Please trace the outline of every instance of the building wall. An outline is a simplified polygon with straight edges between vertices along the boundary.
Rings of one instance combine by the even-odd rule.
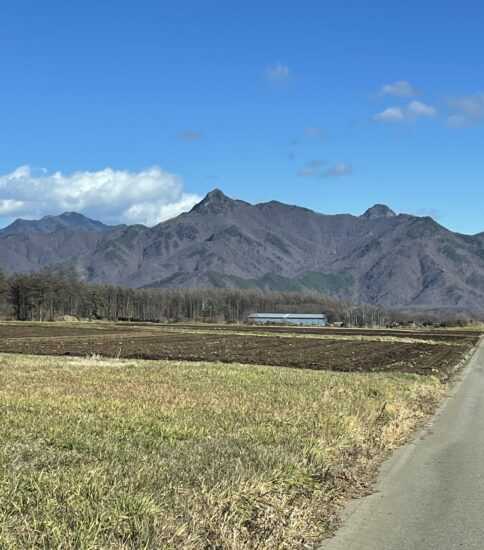
[[[295,325],[325,326],[327,320],[321,319],[290,319],[258,318],[253,319],[249,319],[257,324],[281,324],[288,325],[288,324]]]

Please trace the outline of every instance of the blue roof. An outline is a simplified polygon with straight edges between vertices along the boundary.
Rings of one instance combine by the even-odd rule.
[[[295,313],[297,314],[285,313],[252,313],[247,317],[252,318],[257,318],[280,319],[325,319],[327,315],[323,314],[303,314]]]

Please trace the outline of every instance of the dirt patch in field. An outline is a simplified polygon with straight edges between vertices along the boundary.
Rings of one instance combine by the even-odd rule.
[[[61,324],[19,323],[14,323],[10,324],[0,324],[0,344],[4,339],[17,338],[19,339],[40,337],[49,338],[54,338],[62,336],[79,336],[116,334],[123,332],[140,331],[135,327],[123,327],[115,324],[109,325],[96,325],[88,326],[84,325],[80,326],[74,323],[66,325]]]
[[[448,375],[454,365],[470,350],[477,340],[477,335],[440,335],[442,342],[435,342],[435,333],[431,333],[434,344],[399,342],[304,338],[292,338],[284,331],[262,338],[250,333],[254,330],[268,330],[264,328],[250,328],[246,334],[224,334],[224,330],[216,329],[211,334],[203,333],[175,331],[172,324],[169,330],[118,326],[114,325],[110,328],[49,326],[21,325],[5,325],[0,327],[0,352],[48,355],[99,355],[109,357],[148,359],[165,359],[260,364],[322,370],[367,372],[376,371],[391,371]],[[420,339],[426,333],[405,331],[404,337],[414,336]]]
[[[342,336],[352,336],[357,335],[362,336],[405,337],[410,338],[440,340],[445,341],[452,337],[459,339],[464,339],[470,337],[475,337],[476,332],[467,330],[437,329],[428,329],[424,328],[418,329],[366,328],[343,328],[300,326],[235,324],[216,325],[188,323],[172,324],[157,324],[145,325],[133,323],[125,323],[124,326],[140,328],[144,326],[161,327],[165,328],[174,327],[178,329],[184,329],[204,331],[208,329],[215,332],[229,332],[233,331],[250,333],[267,332],[278,334],[325,335]]]

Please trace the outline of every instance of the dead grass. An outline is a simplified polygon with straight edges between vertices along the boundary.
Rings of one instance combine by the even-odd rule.
[[[473,324],[464,326],[460,327],[460,326],[441,328],[440,330],[444,332],[447,331],[470,332],[484,333],[484,323],[475,323]]]
[[[0,355],[0,548],[5,549],[224,549],[307,549],[334,527],[336,510],[348,496],[364,490],[380,460],[426,417],[444,390],[437,378],[403,374],[350,374],[240,365],[179,362]]]
[[[396,343],[403,343],[437,345],[457,345],[453,342],[445,342],[408,336],[369,335],[356,333],[348,334],[339,334],[335,333],[319,334],[310,334],[298,333],[298,331],[282,333],[264,331],[264,326],[258,331],[252,331],[249,333],[246,331],[228,330],[224,330],[223,333],[214,329],[199,329],[193,330],[174,326],[173,328],[166,328],[160,329],[164,332],[207,335],[219,334],[231,336],[249,336],[294,339],[309,339],[324,340],[347,341],[389,342]]]

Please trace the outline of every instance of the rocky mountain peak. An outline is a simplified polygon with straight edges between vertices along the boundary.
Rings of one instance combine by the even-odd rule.
[[[382,204],[376,204],[370,208],[361,216],[367,219],[391,218],[396,216],[395,212],[387,206]]]
[[[222,201],[229,198],[220,190],[221,189],[215,188],[206,195],[205,199],[213,201]]]
[[[192,211],[197,211],[203,209],[208,209],[215,212],[222,211],[226,207],[230,205],[236,201],[228,197],[219,189],[215,188],[206,195],[202,201],[201,201],[193,207]]]
[[[84,215],[73,211],[68,211],[70,212],[65,212],[60,215],[59,218],[68,219],[72,219],[87,220],[92,221]],[[48,217],[53,217],[51,216],[45,216]]]

